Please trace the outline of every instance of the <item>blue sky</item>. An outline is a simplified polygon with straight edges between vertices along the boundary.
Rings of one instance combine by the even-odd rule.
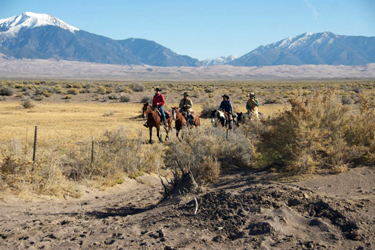
[[[375,36],[375,0],[267,0],[263,1],[251,0],[87,0],[0,0],[0,19],[11,17],[27,11],[52,15],[82,30],[116,39],[137,38],[142,38],[154,41],[169,48],[179,54],[192,56],[201,60],[226,55],[233,55],[242,56],[259,46],[278,41],[287,37],[296,36],[306,32],[319,32],[330,31],[336,34],[345,35],[352,35]]]

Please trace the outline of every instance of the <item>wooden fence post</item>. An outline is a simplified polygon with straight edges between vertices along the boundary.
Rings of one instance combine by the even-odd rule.
[[[92,143],[91,158],[91,163],[93,163],[94,159],[94,137],[92,137]]]
[[[34,142],[33,153],[33,165],[35,162],[36,153],[37,141],[37,126],[35,126]]]

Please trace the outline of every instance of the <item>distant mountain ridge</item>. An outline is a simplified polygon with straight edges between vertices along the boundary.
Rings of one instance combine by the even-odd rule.
[[[254,50],[229,63],[234,66],[260,66],[283,65],[299,65],[310,64],[319,65],[323,64],[332,65],[363,65],[375,62],[375,37],[353,36],[349,36],[337,35],[330,32],[325,32],[321,33],[306,33],[295,37],[287,38],[277,42],[265,46],[261,46]]]
[[[318,65],[363,65],[375,62],[375,37],[337,35],[330,32],[316,33],[307,33],[294,37],[287,38],[274,43],[259,47],[240,57],[232,56],[224,56],[217,58],[200,61],[186,55],[180,55],[165,47],[153,41],[137,38],[132,38],[121,40],[116,40],[84,31],[70,25],[55,17],[45,14],[26,12],[20,15],[0,20],[0,55],[4,58],[8,57],[32,59],[49,59],[64,60],[126,65],[145,65],[166,67],[181,66],[186,66],[190,67],[224,65],[243,66],[303,65],[307,64]]]
[[[92,62],[109,64],[138,65],[144,64],[154,66],[199,66],[199,60],[186,56],[180,55],[161,45],[154,42],[143,39],[135,39],[115,40],[102,36],[93,34],[74,27],[54,17],[44,14],[26,12],[21,15],[5,19],[0,19],[0,53],[17,58],[42,59],[51,59]]]

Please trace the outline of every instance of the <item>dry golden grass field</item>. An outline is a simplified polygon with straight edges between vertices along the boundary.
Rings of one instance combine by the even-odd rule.
[[[117,129],[122,126],[124,127],[129,139],[137,139],[141,131],[143,138],[146,141],[148,137],[148,129],[142,126],[145,121],[141,116],[142,103],[70,103],[63,102],[55,103],[37,103],[32,109],[26,109],[21,106],[20,102],[0,102],[0,127],[2,131],[0,134],[0,141],[10,141],[15,140],[28,143],[31,146],[33,142],[35,126],[38,126],[38,145],[46,146],[50,143],[66,144],[89,140],[93,137],[98,139],[107,130],[112,130]],[[284,108],[287,105],[275,104],[260,107],[260,111],[267,115],[270,115]],[[193,109],[199,113],[202,111],[202,104],[196,104]],[[245,112],[245,107],[236,104],[236,112]],[[210,119],[202,119],[202,126],[206,126],[210,125]],[[171,107],[179,105],[176,103],[170,103],[167,105]]]

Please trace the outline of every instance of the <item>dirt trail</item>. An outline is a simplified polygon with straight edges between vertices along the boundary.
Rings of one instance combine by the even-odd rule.
[[[370,168],[358,168],[342,174],[330,176],[316,176],[312,179],[296,182],[275,182],[270,174],[251,172],[234,168],[224,172],[218,182],[205,188],[199,195],[184,195],[158,204],[161,198],[162,187],[156,177],[145,176],[124,189],[116,189],[100,194],[90,194],[80,200],[72,200],[56,202],[12,203],[2,203],[0,207],[0,249],[188,249],[375,249],[375,185],[375,170]],[[197,214],[194,214],[196,207],[195,196],[199,204]]]

